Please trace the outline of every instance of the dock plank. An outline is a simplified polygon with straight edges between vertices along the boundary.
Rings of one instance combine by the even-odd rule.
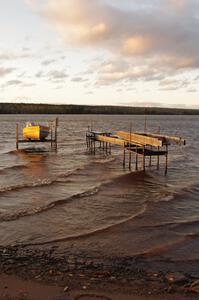
[[[116,135],[122,138],[131,143],[135,143],[139,145],[145,146],[149,146],[162,147],[163,145],[163,141],[160,139],[153,137],[146,136],[139,134],[131,133],[133,134],[131,134],[127,132],[122,131],[118,131]]]

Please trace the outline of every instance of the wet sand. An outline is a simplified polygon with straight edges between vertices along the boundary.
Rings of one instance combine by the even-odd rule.
[[[133,219],[118,225],[86,235],[65,239],[52,243],[31,244],[18,246],[0,247],[0,279],[1,300],[12,300],[16,299],[25,300],[38,299],[53,300],[77,299],[128,300],[142,300],[146,299],[153,300],[174,300],[199,299],[199,274],[198,253],[196,245],[198,238],[193,238],[194,246],[185,260],[177,253],[183,253],[183,238],[172,242],[168,226],[154,228],[158,237],[161,233],[165,238],[161,246],[156,247],[156,239],[150,240],[150,232],[146,234],[142,216]],[[141,241],[146,246],[148,251],[138,252]],[[136,245],[136,234],[143,237],[143,241],[139,238]],[[188,245],[193,246],[191,238]],[[142,235],[137,231],[144,230]],[[148,248],[149,242],[152,250]],[[170,244],[167,243],[170,236]]]
[[[59,300],[69,299],[126,299],[138,300],[151,299],[163,299],[167,300],[174,299],[180,300],[187,299],[199,299],[199,279],[197,265],[189,273],[183,264],[175,265],[175,272],[172,268],[156,262],[154,265],[145,258],[140,256],[128,257],[112,257],[94,256],[84,252],[76,254],[69,247],[68,250],[54,246],[47,249],[24,247],[15,246],[17,247],[0,248],[0,262],[1,270],[0,281],[1,299],[11,300],[16,299],[27,300],[36,299]]]
[[[135,240],[131,239],[132,233],[134,237],[136,233],[134,226],[136,221],[137,230],[139,228],[138,223],[143,220],[139,218],[93,234],[77,238],[73,238],[57,242],[53,244],[28,245],[4,247],[0,247],[0,272],[8,275],[1,275],[1,299],[11,300],[16,299],[26,300],[37,299],[56,300],[75,299],[97,299],[108,300],[112,299],[141,300],[147,299],[152,300],[167,300],[174,299],[178,300],[195,299],[199,299],[199,272],[197,255],[194,255],[194,260],[190,260],[172,259],[171,253],[177,253],[181,246],[180,242],[170,247],[161,247],[152,252],[148,251],[146,253],[136,254],[136,247]],[[166,230],[164,233],[160,227],[161,233],[166,235]]]
[[[55,285],[51,285],[37,282],[32,280],[24,280],[20,279],[15,276],[11,275],[0,274],[0,299],[3,300],[62,300],[66,299],[71,300],[76,300],[80,299],[85,300],[92,300],[96,299],[101,300],[159,300],[192,300],[197,297],[185,295],[187,296],[173,294],[169,295],[150,295],[140,296],[132,293],[130,290],[126,291],[123,287],[118,284],[117,289],[112,292],[110,290],[110,286],[105,284],[105,288],[100,290],[94,289],[96,290],[89,289],[85,290],[79,286],[75,289],[72,290],[68,287],[63,288]]]

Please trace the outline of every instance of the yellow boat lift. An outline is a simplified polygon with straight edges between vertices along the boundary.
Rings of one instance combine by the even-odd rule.
[[[16,124],[16,147],[17,151],[19,148],[19,144],[26,143],[50,143],[51,145],[51,150],[57,150],[57,136],[58,118],[56,118],[54,122],[53,122],[48,126],[32,123],[30,122],[26,124],[22,131],[22,138],[20,138],[19,133],[19,124]]]

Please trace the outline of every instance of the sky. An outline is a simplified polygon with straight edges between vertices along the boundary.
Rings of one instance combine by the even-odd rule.
[[[0,102],[30,103],[73,104],[106,105],[150,106],[193,108],[199,108],[199,0],[60,0],[0,0]]]

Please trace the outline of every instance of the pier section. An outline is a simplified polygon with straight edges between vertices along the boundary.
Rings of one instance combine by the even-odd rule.
[[[119,131],[114,135],[109,132],[100,132],[91,130],[87,130],[86,137],[87,148],[90,153],[95,154],[98,146],[107,154],[111,154],[113,144],[121,146],[123,153],[123,167],[125,168],[128,163],[128,169],[132,170],[132,166],[133,156],[135,157],[135,169],[137,172],[139,165],[139,157],[142,156],[142,168],[145,172],[146,166],[146,158],[149,157],[149,167],[153,166],[152,165],[152,158],[156,156],[156,166],[158,171],[160,167],[160,157],[165,157],[165,176],[168,172],[168,161],[169,145],[173,142],[180,145],[185,145],[186,141],[183,139],[178,137],[174,137],[158,134],[154,134],[149,132],[145,133],[136,133],[121,131]]]

